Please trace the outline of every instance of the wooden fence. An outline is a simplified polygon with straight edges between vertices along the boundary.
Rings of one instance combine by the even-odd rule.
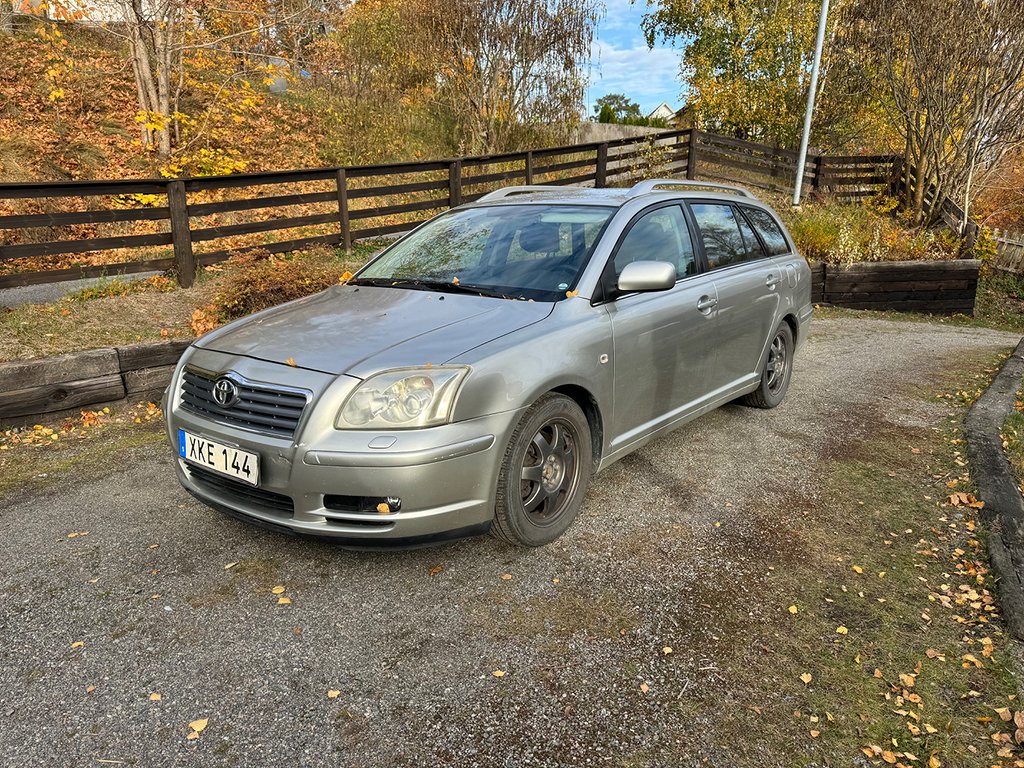
[[[1020,232],[1011,233],[997,229],[992,231],[997,248],[997,253],[992,266],[1000,270],[1024,276],[1024,233]]]
[[[255,248],[281,253],[317,245],[350,247],[353,240],[401,233],[436,212],[476,199],[497,186],[520,184],[615,186],[646,177],[684,175],[690,179],[720,180],[780,192],[793,188],[798,153],[689,129],[601,142],[503,154],[418,162],[171,179],[46,182],[0,184],[0,288],[153,271],[174,271],[181,285],[190,287],[198,268]],[[890,185],[896,160],[885,156],[830,157],[810,155],[803,182],[810,188],[845,197],[872,196]],[[54,268],[45,262],[70,256],[88,262]],[[141,251],[144,258],[129,260]]]

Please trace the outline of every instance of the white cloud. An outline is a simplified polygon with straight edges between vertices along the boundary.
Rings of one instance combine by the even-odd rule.
[[[644,114],[651,111],[664,101],[676,108],[682,106],[681,92],[683,87],[679,74],[680,64],[680,52],[669,48],[659,48],[649,49],[644,42],[627,47],[620,47],[604,40],[597,40],[592,47],[592,68],[587,98],[591,104],[599,97],[609,93],[622,93],[639,103]]]

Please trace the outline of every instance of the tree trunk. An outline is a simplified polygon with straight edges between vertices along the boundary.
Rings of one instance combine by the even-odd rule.
[[[14,31],[13,18],[14,12],[14,8],[12,0],[0,0],[0,34],[12,35]]]

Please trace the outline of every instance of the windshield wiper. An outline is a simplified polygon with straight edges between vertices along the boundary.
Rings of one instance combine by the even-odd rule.
[[[455,293],[484,296],[498,298],[515,298],[498,292],[485,286],[410,278],[374,278],[355,278],[348,281],[347,285],[363,285],[379,287],[390,287],[407,288],[446,293]]]

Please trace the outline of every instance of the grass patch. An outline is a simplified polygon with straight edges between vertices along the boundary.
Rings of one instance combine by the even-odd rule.
[[[1024,494],[1024,389],[1017,392],[1014,409],[1007,418],[1004,424],[1002,432],[1006,454],[1012,469],[1018,481],[1018,486]]]
[[[191,289],[181,289],[163,276],[141,281],[115,279],[95,287],[83,289],[57,302],[0,309],[0,361],[27,359],[82,350],[194,336],[193,319],[195,311],[208,312],[213,305],[214,321],[205,330],[220,322],[217,300],[245,291],[250,306],[262,296],[283,300],[322,290],[328,277],[358,268],[385,244],[381,242],[357,244],[348,256],[342,250],[317,249],[277,257],[271,262],[257,262],[250,258],[234,260],[205,269]]]
[[[161,411],[150,404],[141,403],[134,406],[113,410],[108,408],[101,412],[84,411],[82,417],[26,428],[0,431],[0,496],[51,486],[58,479],[73,472],[76,477],[96,477],[116,471],[123,466],[127,455],[137,449],[166,441]]]
[[[1012,766],[1019,757],[1011,717],[1019,707],[1013,648],[1003,632],[976,508],[950,495],[960,491],[973,500],[960,426],[966,405],[954,393],[977,388],[970,369],[958,366],[962,379],[930,395],[948,405],[948,420],[938,429],[886,426],[818,463],[820,495],[808,506],[798,494],[779,511],[760,509],[753,512],[767,544],[760,548],[768,578],[763,593],[770,616],[733,629],[730,659],[715,671],[720,680],[680,707],[723,713],[709,723],[711,743],[732,745],[725,764],[765,764],[784,755],[782,765]]]

